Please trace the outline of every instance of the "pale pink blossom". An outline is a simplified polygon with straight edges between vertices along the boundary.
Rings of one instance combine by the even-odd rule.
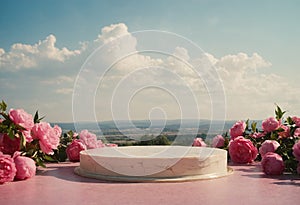
[[[118,145],[117,144],[109,143],[104,145],[107,147],[118,147]]]
[[[256,139],[259,138],[264,137],[264,133],[258,132],[254,132],[251,136],[251,137]]]
[[[276,153],[270,152],[269,152],[263,156],[261,163],[262,167],[264,173],[268,175],[278,175],[282,174],[285,168],[283,160],[281,156]]]
[[[299,117],[293,116],[295,117],[292,117],[293,122],[295,123],[297,127],[300,127],[300,117]]]
[[[243,121],[238,121],[230,128],[229,132],[231,137],[231,141],[232,140],[239,136],[242,136],[245,131],[246,127],[246,123]]]
[[[19,125],[25,129],[26,130],[22,130],[22,134],[23,134],[27,142],[31,142],[32,141],[32,137],[30,133],[31,128],[35,125],[34,124],[33,118],[31,114],[29,114],[22,109],[11,109],[9,112],[9,117],[14,124]]]
[[[284,130],[278,133],[281,138],[286,138],[290,137],[290,128],[288,126],[281,124],[280,127],[281,128]]]
[[[223,136],[222,135],[218,135],[214,137],[212,141],[212,146],[216,148],[220,148],[224,147],[225,140]]]
[[[254,161],[257,156],[258,152],[257,148],[255,147],[251,141],[241,136],[240,136],[230,141],[229,148],[229,154],[232,161],[238,163],[242,163],[242,164],[246,163],[250,163]]]
[[[21,157],[20,152],[16,152],[13,157],[15,163],[16,169],[17,170],[15,178],[19,180],[22,180],[30,178],[34,176],[35,176],[36,172],[36,166],[34,160],[28,157],[22,156]]]
[[[86,145],[87,149],[93,149],[98,147],[97,142],[97,136],[95,134],[91,133],[87,130],[82,130],[79,134],[79,138],[83,143],[84,144]]]
[[[73,140],[71,144],[67,147],[66,152],[68,159],[73,162],[76,162],[80,160],[80,153],[82,150],[86,150],[86,146],[79,140],[75,139],[76,140]]]
[[[15,165],[13,158],[12,159],[10,155],[6,155],[1,152],[0,153],[0,184],[2,184],[6,182],[9,182],[13,181],[17,171]]]
[[[267,153],[270,152],[275,152],[276,150],[280,145],[277,141],[273,140],[265,140],[262,144],[260,148],[259,149],[259,153],[260,153],[262,157]]]
[[[34,139],[38,139],[39,140],[39,144],[42,151],[47,154],[54,154],[54,153],[53,149],[57,149],[57,147],[59,144],[60,138],[62,131],[60,127],[56,125],[52,128],[50,124],[45,122],[42,122],[35,124],[33,128],[32,129],[32,134]]]
[[[300,139],[298,142],[294,144],[292,150],[293,148],[293,154],[298,161],[300,162]]]
[[[280,124],[280,123],[277,119],[273,117],[270,117],[266,119],[262,122],[262,129],[266,132],[270,132],[274,131],[279,128]]]
[[[80,135],[76,132],[74,132],[72,137],[74,138],[78,138],[76,137]]]
[[[296,128],[294,132],[294,137],[300,137],[300,128]]]
[[[21,126],[27,130],[29,130],[33,127],[34,123],[33,118],[31,114],[29,114],[22,109],[10,109],[9,114],[9,118],[16,124]]]
[[[195,138],[193,142],[192,146],[205,147],[207,146],[205,142],[204,142],[202,138]]]
[[[107,146],[101,141],[103,140],[97,140],[97,148],[101,148]]]

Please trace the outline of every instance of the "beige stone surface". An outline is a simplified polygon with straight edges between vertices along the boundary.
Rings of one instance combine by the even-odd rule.
[[[110,180],[115,181],[151,181],[155,182],[166,181],[187,181],[201,179],[206,179],[225,176],[229,174],[230,172],[227,167],[227,153],[225,150],[203,147],[169,146],[132,146],[128,147],[111,147],[101,148],[83,151],[80,154],[80,166],[75,169],[75,173],[84,176],[93,178]]]

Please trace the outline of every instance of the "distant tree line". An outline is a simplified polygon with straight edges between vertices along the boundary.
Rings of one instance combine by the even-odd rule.
[[[144,135],[146,136],[142,136],[140,141],[124,141],[126,142],[116,143],[120,146],[139,146],[156,145],[170,145],[172,143],[168,138],[166,135],[160,135],[156,137],[155,137],[152,135]]]
[[[116,140],[116,141],[111,139],[110,141],[113,143],[119,144],[117,145],[120,146],[138,146],[157,145],[171,145],[173,142],[173,145],[178,145],[189,146],[192,144],[191,143],[195,137],[201,137],[204,141],[207,136],[206,134],[200,133],[202,134],[192,135],[187,135],[178,137],[177,135],[160,135],[156,137],[152,135],[143,135],[139,141],[133,140],[131,140],[128,138],[121,140],[122,141]],[[174,142],[175,140],[176,138],[176,142]]]

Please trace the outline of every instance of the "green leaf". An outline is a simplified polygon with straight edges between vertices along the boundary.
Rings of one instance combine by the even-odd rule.
[[[286,131],[282,128],[280,127],[276,130],[279,132],[283,132]]]
[[[37,110],[34,116],[34,123],[40,123],[38,121],[39,117],[38,114],[38,110]]]
[[[253,132],[256,132],[257,122],[252,122],[251,124],[251,128]]]
[[[15,140],[15,137],[13,129],[10,127],[8,130],[8,134],[9,138],[13,140],[14,138]]]
[[[8,114],[7,114],[3,112],[1,112],[1,115],[4,117],[5,121],[11,122],[10,118],[9,118]],[[4,123],[3,121],[2,123]]]
[[[286,112],[287,111],[282,111],[280,107],[277,105],[276,106],[275,113],[277,121],[278,120],[280,120]]]
[[[34,123],[38,123],[43,119],[46,117],[44,116],[40,118],[39,117],[38,110],[37,110],[34,116]]]
[[[272,132],[270,138],[272,140],[277,140],[278,136],[275,132]]]
[[[53,162],[57,162],[57,160],[56,160],[50,156],[48,155],[44,155],[43,157],[46,161]]]
[[[26,147],[26,139],[24,135],[22,133],[20,136],[21,141],[20,139],[20,145],[21,149]]]
[[[246,127],[245,130],[248,130],[249,128],[249,119],[246,119],[248,120],[244,123],[246,123]]]
[[[33,149],[32,153],[31,157],[32,155],[32,159],[33,158],[37,156],[38,152],[39,151],[34,151]]]
[[[42,168],[46,168],[46,167],[41,158],[39,157],[37,157],[35,161],[36,161],[36,165],[39,166],[44,167]]]
[[[7,104],[2,100],[0,103],[0,110],[1,112],[5,112],[7,108]]]
[[[289,125],[293,125],[294,123],[291,117],[288,117],[287,120],[287,122]]]

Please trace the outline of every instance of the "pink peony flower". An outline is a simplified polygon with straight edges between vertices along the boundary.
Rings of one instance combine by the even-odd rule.
[[[20,149],[20,138],[10,139],[8,135],[6,134],[0,133],[0,151],[6,154],[12,155],[15,151],[19,151]]]
[[[222,135],[218,135],[214,137],[212,141],[212,146],[216,148],[220,148],[224,147],[225,140],[223,136]]]
[[[300,117],[299,117],[293,116],[295,117],[292,117],[293,122],[295,123],[297,127],[300,127]]]
[[[22,180],[30,178],[34,176],[35,176],[36,172],[36,166],[34,160],[28,157],[22,156],[20,156],[20,152],[16,152],[13,157],[15,163],[16,169],[17,170],[15,178],[19,180]]]
[[[232,161],[238,163],[250,163],[254,161],[257,156],[258,152],[257,148],[255,147],[251,141],[241,136],[239,136],[230,142],[229,147],[229,154],[231,158]]]
[[[107,146],[101,141],[103,140],[97,140],[97,148],[101,148]]]
[[[67,147],[66,152],[67,156],[70,161],[75,162],[80,161],[80,151],[85,150],[86,150],[86,146],[79,140],[75,139],[76,140],[73,140],[71,144]]]
[[[273,117],[270,117],[266,119],[262,122],[262,129],[267,132],[271,132],[279,128],[280,124],[280,123],[277,119]]]
[[[294,137],[300,137],[300,128],[296,128],[294,132]]]
[[[283,160],[281,156],[276,153],[268,152],[270,153],[265,154],[263,158],[262,159],[261,163],[262,167],[264,173],[268,175],[278,175],[282,174],[285,168]]]
[[[276,150],[280,145],[277,141],[273,140],[265,140],[262,144],[260,148],[259,149],[259,153],[260,153],[262,157],[267,153],[270,152],[275,152]]]
[[[109,143],[104,145],[107,147],[118,147],[118,145],[117,144]]]
[[[195,138],[192,145],[193,146],[206,147],[207,146],[205,142],[204,142],[202,138]]]
[[[72,137],[75,139],[76,139],[79,134],[76,132],[74,132]]]
[[[229,133],[230,131],[231,140],[232,140],[239,136],[242,136],[246,128],[246,123],[242,121],[238,121],[230,128]]]
[[[9,118],[16,124],[21,126],[27,130],[30,130],[34,125],[34,123],[33,118],[31,114],[29,114],[22,109],[10,109],[9,114]]]
[[[293,154],[298,161],[300,162],[300,140],[296,143],[295,143],[292,149],[293,149]]]
[[[30,142],[28,143],[32,142],[33,139],[31,135],[31,131],[29,130],[23,130],[22,133],[26,140],[26,142]]]
[[[0,184],[4,184],[2,183],[13,181],[16,174],[16,167],[14,162],[10,155],[6,155],[1,152],[0,153]]]
[[[59,144],[60,138],[62,131],[60,127],[56,125],[52,128],[49,123],[44,122],[40,122],[40,123],[35,124],[33,128],[32,129],[32,134],[34,139],[39,139],[39,144],[42,151],[47,154],[54,154],[53,149],[57,149],[57,147]]]
[[[16,124],[21,126],[26,129],[22,131],[22,133],[24,136],[27,142],[31,142],[32,140],[32,136],[31,138],[30,131],[31,129],[34,125],[33,117],[22,109],[11,109],[9,112],[9,117],[15,125]]]
[[[278,133],[281,138],[288,138],[290,135],[290,128],[288,126],[284,125],[280,125],[280,129],[281,127],[284,131]]]
[[[88,130],[82,130],[79,134],[79,138],[83,143],[84,144],[86,145],[87,149],[90,149],[97,148],[97,138],[95,134],[88,132]]]
[[[264,133],[256,132],[254,132],[251,136],[251,137],[256,139],[259,138],[264,137]]]

